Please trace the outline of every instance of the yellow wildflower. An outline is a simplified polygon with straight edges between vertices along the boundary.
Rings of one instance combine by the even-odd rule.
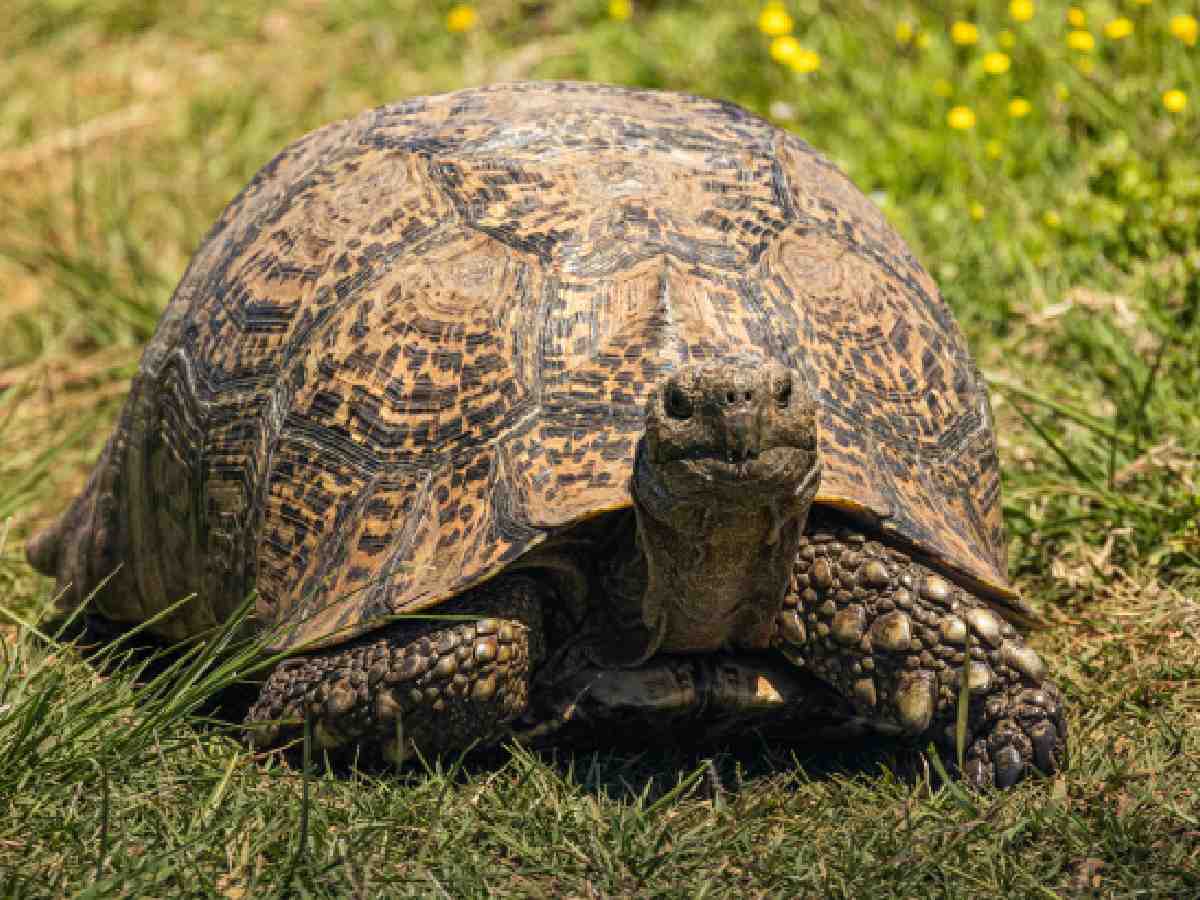
[[[1104,27],[1104,32],[1107,37],[1112,40],[1121,40],[1131,35],[1134,30],[1134,24],[1128,17],[1118,17],[1108,22]]]
[[[781,2],[769,2],[762,8],[758,21],[758,28],[765,35],[778,37],[789,34],[794,26],[794,21]]]
[[[909,44],[913,39],[915,34],[915,30],[911,22],[904,20],[900,20],[895,27],[895,37],[898,43],[905,45]]]
[[[932,83],[932,90],[938,96],[945,98],[951,96],[953,92],[953,85],[947,79],[939,78]]]
[[[1200,24],[1194,16],[1184,14],[1173,16],[1169,21],[1169,30],[1172,35],[1189,46],[1194,46],[1200,33]]]
[[[799,42],[794,36],[786,34],[775,37],[772,41],[769,50],[772,59],[781,64],[788,64],[801,50]]]
[[[1032,107],[1031,103],[1026,99],[1022,97],[1013,97],[1009,102],[1007,108],[1009,116],[1013,118],[1022,118],[1030,114]]]
[[[1068,23],[1072,26],[1077,29],[1083,28],[1086,24],[1086,14],[1080,7],[1070,7],[1066,14]]]
[[[985,152],[989,159],[999,159],[1003,154],[1003,146],[1002,142],[996,139],[990,139],[985,146]]]
[[[1006,49],[1010,49],[1014,46],[1016,42],[1014,33],[1011,30],[1005,29],[998,32],[997,39],[1000,46]]]
[[[821,63],[821,58],[819,54],[814,51],[806,49],[802,49],[792,57],[789,63],[790,68],[794,71],[801,74],[808,74],[819,70]]]
[[[985,72],[989,74],[996,75],[1003,74],[1008,71],[1011,65],[1010,57],[1005,53],[993,51],[985,54],[982,60],[982,66]]]
[[[451,8],[447,14],[445,24],[447,30],[453,33],[464,33],[474,28],[478,20],[477,12],[472,6],[465,4],[458,4]]]
[[[610,0],[608,7],[608,11],[610,18],[619,21],[627,21],[632,17],[633,9],[632,0]]]
[[[1009,7],[1009,13],[1012,19],[1019,22],[1029,21],[1034,16],[1035,8],[1034,3],[1030,0],[1011,0]]]
[[[1075,66],[1078,71],[1085,76],[1090,75],[1095,71],[1095,63],[1090,57],[1080,57],[1075,60]]]
[[[977,44],[979,37],[978,27],[973,23],[960,20],[954,22],[951,27],[950,32],[951,39],[956,45],[967,46]]]
[[[781,35],[774,38],[770,45],[770,56],[777,62],[781,64],[790,64],[802,49],[797,39],[791,35]]]
[[[1162,94],[1162,99],[1163,106],[1171,113],[1180,113],[1186,108],[1188,101],[1188,97],[1182,90],[1176,89],[1171,89]]]
[[[981,221],[986,215],[986,208],[980,203],[976,201],[972,203],[969,209],[970,217],[975,221]]]
[[[1060,215],[1055,210],[1046,210],[1043,214],[1043,223],[1050,228],[1055,229],[1061,226],[1062,222]]]
[[[770,46],[770,54],[776,62],[788,66],[795,71],[802,74],[807,74],[817,71],[821,65],[821,58],[819,54],[811,50],[803,48],[793,35],[780,35],[773,40]]]
[[[950,109],[947,114],[947,123],[950,128],[957,130],[970,130],[976,125],[976,116],[971,108],[964,106],[955,106]]]
[[[1094,47],[1095,42],[1093,36],[1090,32],[1082,30],[1071,30],[1067,36],[1066,43],[1071,49],[1082,52],[1090,52]]]
[[[916,48],[923,50],[929,47],[932,39],[929,33],[924,31],[922,31],[917,34],[915,41]]]

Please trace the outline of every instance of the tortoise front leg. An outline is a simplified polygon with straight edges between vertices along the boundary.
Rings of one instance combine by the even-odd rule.
[[[976,786],[1010,787],[1033,767],[1050,774],[1058,769],[1065,755],[1066,729],[1059,692],[1046,676],[1044,664],[1013,627],[980,600],[899,551],[840,525],[829,513],[814,512],[801,545],[791,589],[776,624],[775,647],[846,697],[861,716],[909,735],[934,739],[949,760],[954,758],[955,729],[962,673],[966,666],[969,692],[965,777]]]
[[[501,576],[428,613],[432,617],[403,620],[345,644],[286,660],[271,673],[246,719],[248,736],[257,747],[277,744],[298,736],[306,715],[314,717],[316,741],[328,748],[357,744],[377,746],[389,760],[399,763],[419,753],[429,755],[491,743],[505,737],[507,724],[524,711],[528,702],[530,672],[544,654],[541,587],[529,576]],[[468,621],[439,619],[449,615],[478,617]]]

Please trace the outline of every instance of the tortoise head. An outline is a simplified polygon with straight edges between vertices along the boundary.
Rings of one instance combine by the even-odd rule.
[[[699,652],[731,646],[762,647],[767,644],[774,615],[781,607],[803,528],[820,480],[815,401],[801,373],[758,357],[742,357],[681,367],[663,377],[648,400],[645,435],[639,446],[631,486],[638,525],[638,540],[646,561],[646,586],[641,613],[647,639],[640,657],[659,648],[673,652]]]
[[[634,476],[634,492],[660,520],[675,505],[708,497],[723,504],[763,506],[764,501],[810,502],[819,484],[820,464],[817,450],[816,403],[801,374],[778,363],[754,356],[685,365],[665,375],[652,393],[647,406],[645,434]]]

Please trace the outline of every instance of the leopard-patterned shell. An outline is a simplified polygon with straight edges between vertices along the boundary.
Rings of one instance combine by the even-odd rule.
[[[254,587],[261,619],[290,626],[280,644],[337,642],[393,614],[424,610],[497,573],[566,526],[631,504],[628,483],[649,389],[662,374],[683,362],[752,353],[802,372],[818,401],[823,477],[817,502],[848,510],[1019,617],[1029,611],[1007,582],[997,460],[986,391],[958,328],[932,280],[875,207],[832,165],[804,142],[731,104],[676,94],[576,83],[518,83],[410,100],[317,130],[286,148],[233,200],[200,246],[147,349],[120,424],[91,484],[126,569],[122,590],[102,593],[101,611],[119,620],[145,618],[187,593],[198,597],[158,625],[159,632],[176,639],[223,618]]]

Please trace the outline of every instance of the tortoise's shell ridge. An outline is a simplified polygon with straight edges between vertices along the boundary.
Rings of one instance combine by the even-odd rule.
[[[143,360],[129,403],[124,501],[145,596],[201,595],[192,619],[218,619],[255,584],[261,617],[291,626],[283,642],[332,642],[394,614],[423,610],[504,568],[564,526],[630,503],[628,483],[649,390],[661,374],[685,362],[753,353],[801,371],[818,400],[824,472],[819,501],[849,509],[984,593],[1009,598],[995,450],[985,390],[960,333],[931,279],[874,206],[809,145],[730,104],[680,95],[575,83],[521,83],[411,100],[320,129],[284,149],[232,202],[198,249]]]

